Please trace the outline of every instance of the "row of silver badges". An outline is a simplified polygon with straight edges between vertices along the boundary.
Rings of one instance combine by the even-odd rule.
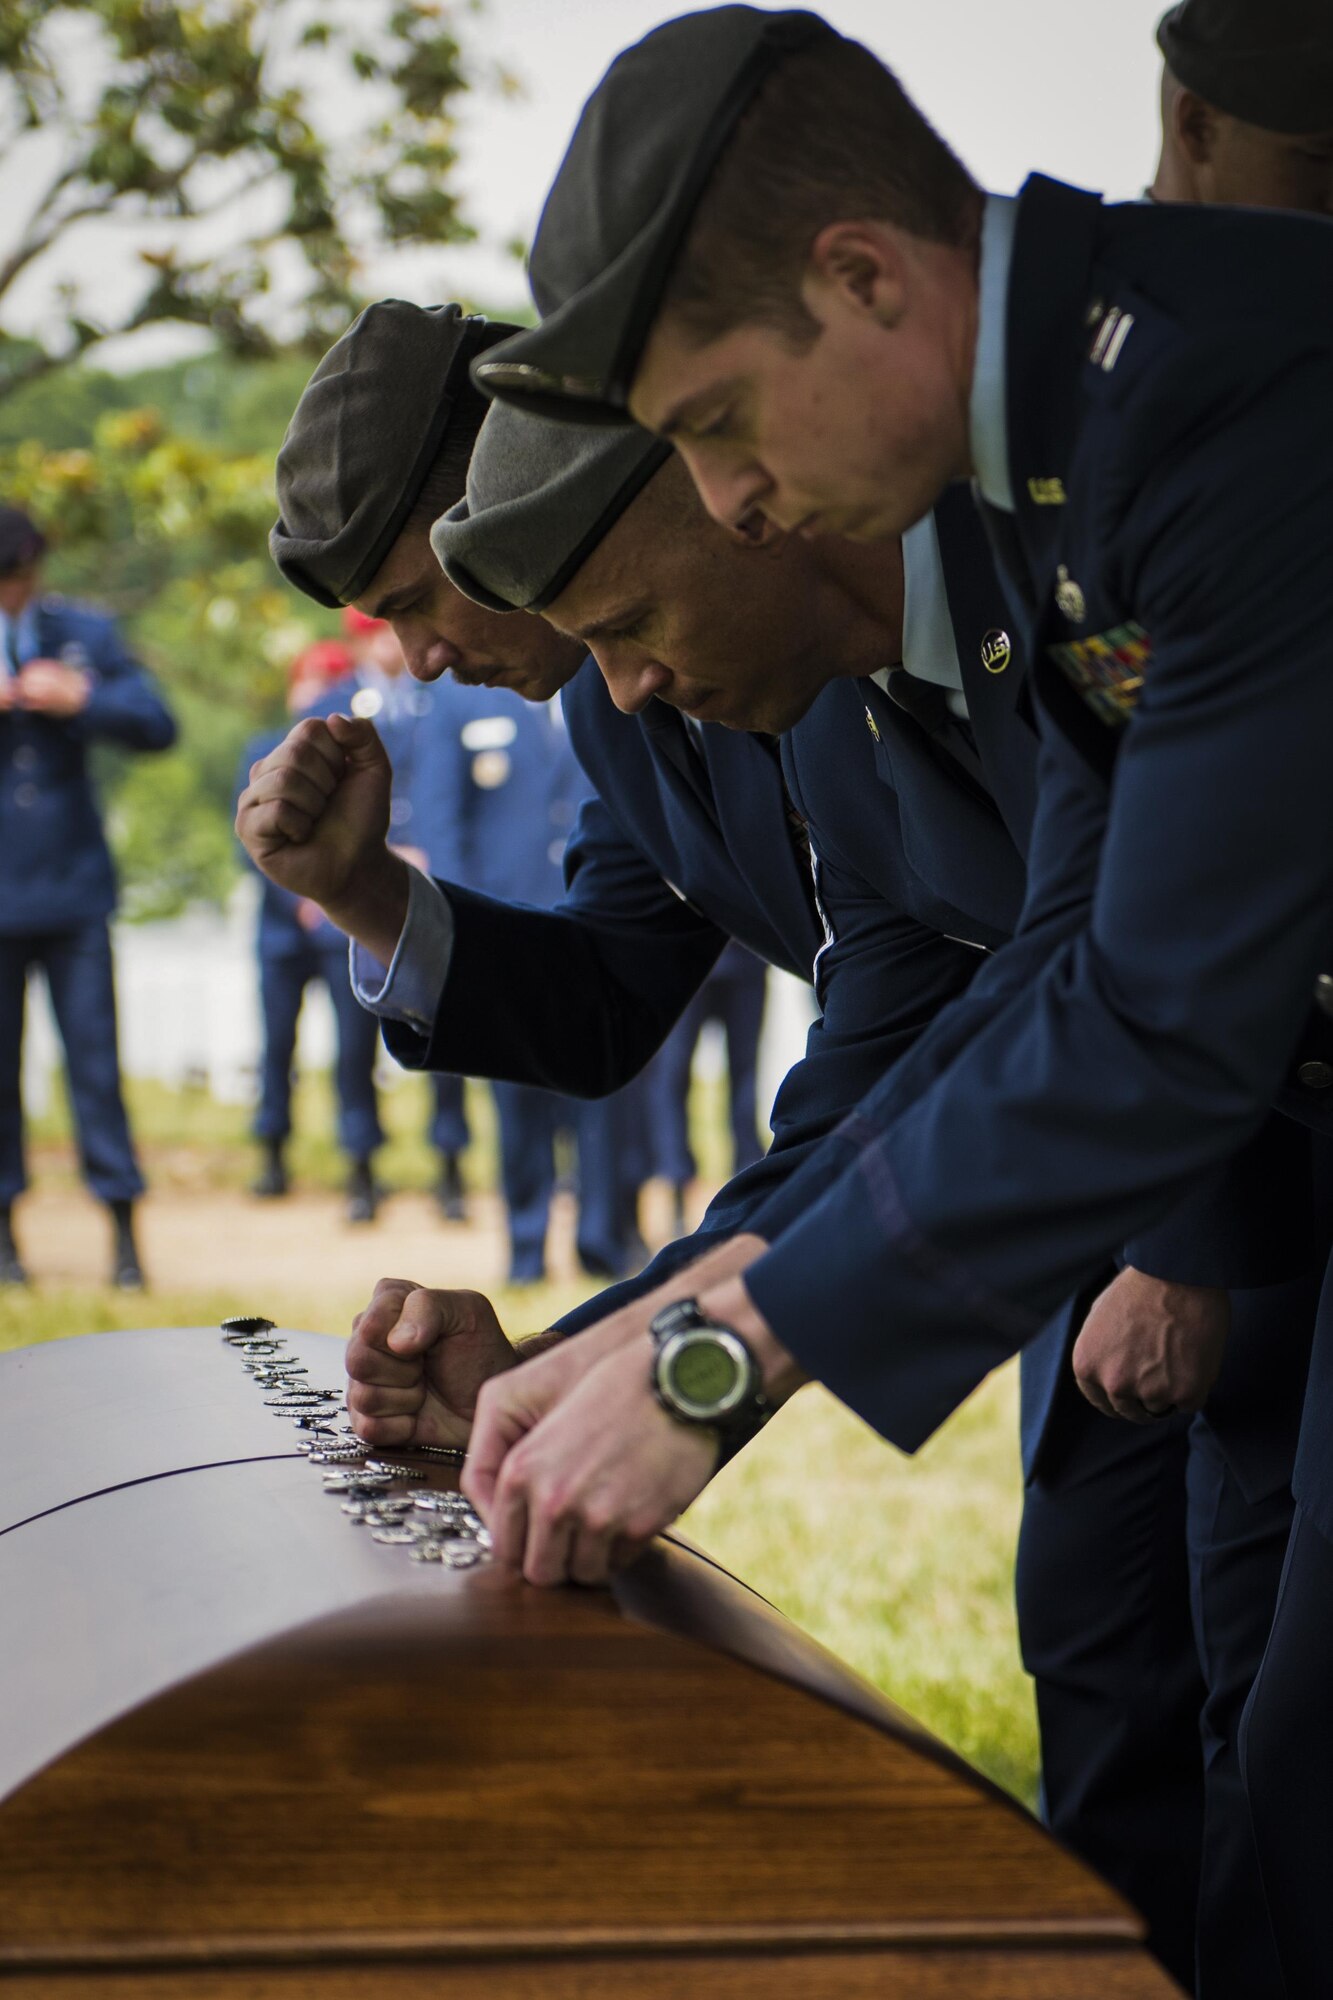
[[[407,1548],[412,1560],[460,1571],[488,1561],[492,1537],[460,1491],[401,1491],[427,1476],[419,1460],[460,1464],[465,1456],[460,1450],[427,1445],[410,1446],[411,1463],[381,1457],[340,1417],[340,1392],[308,1386],[308,1369],[283,1352],[286,1342],[267,1318],[246,1315],[221,1322],[222,1338],[242,1356],[245,1366],[276,1416],[289,1416],[300,1434],[296,1449],[322,1468],[324,1491],[341,1500],[341,1510],[353,1524],[366,1527],[374,1541]]]

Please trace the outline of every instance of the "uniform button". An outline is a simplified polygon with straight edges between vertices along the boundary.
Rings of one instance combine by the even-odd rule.
[[[1297,1078],[1301,1085],[1310,1090],[1323,1090],[1333,1085],[1333,1064],[1320,1060],[1312,1060],[1301,1063],[1297,1070]]]
[[[14,796],[16,804],[22,808],[28,808],[36,803],[38,796],[38,787],[29,781],[17,785]]]
[[[1327,1014],[1333,1015],[1333,974],[1325,973],[1317,977],[1315,987],[1315,1003]]]
[[[24,744],[18,747],[14,752],[13,761],[17,770],[32,770],[37,764],[37,752],[33,746]]]

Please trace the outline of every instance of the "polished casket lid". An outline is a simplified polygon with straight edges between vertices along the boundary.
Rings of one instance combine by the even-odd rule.
[[[347,1516],[216,1328],[95,1335],[0,1358],[0,1594],[12,1613],[0,1658],[0,1984],[21,1976],[34,1994],[372,1993],[759,1994],[801,1984],[829,1995],[970,1992],[1003,2000],[1166,1995],[1175,1990],[1141,1950],[1136,1916],[1024,1813],[737,1582],[682,1542],[665,1537],[610,1591],[537,1591],[488,1566],[452,1572],[375,1541]],[[282,1331],[283,1350],[317,1384],[341,1386],[341,1347],[321,1336]],[[443,1489],[455,1474],[435,1464],[423,1483]]]

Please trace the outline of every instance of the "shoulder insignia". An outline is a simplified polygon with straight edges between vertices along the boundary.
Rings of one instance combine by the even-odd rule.
[[[1032,502],[1039,506],[1061,506],[1066,504],[1067,496],[1062,480],[1058,476],[1028,478],[1027,489]]]
[[[1151,642],[1143,626],[1131,621],[1098,635],[1082,640],[1051,645],[1046,651],[1102,722],[1113,728],[1124,727],[1136,706],[1151,657]]]
[[[1089,351],[1089,360],[1108,374],[1115,368],[1129,334],[1135,323],[1134,315],[1118,307],[1111,307],[1105,314],[1095,332]]]
[[[880,741],[880,732],[876,720],[870,708],[867,704],[864,709],[865,721],[869,732],[876,743]]]

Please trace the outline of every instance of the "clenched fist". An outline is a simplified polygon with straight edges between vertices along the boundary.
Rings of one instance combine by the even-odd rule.
[[[1230,1300],[1224,1289],[1169,1283],[1127,1267],[1094,1301],[1073,1349],[1072,1366],[1081,1391],[1103,1414],[1143,1423],[1177,1412],[1194,1412],[1202,1407],[1220,1371],[1230,1326]]]
[[[392,768],[377,733],[369,721],[335,715],[326,719],[308,718],[298,723],[278,747],[253,766],[238,805],[235,831],[259,871],[279,886],[320,906],[336,925],[360,941],[386,964],[391,958],[406,915],[408,878],[405,865],[387,846],[392,785]]]
[[[477,1292],[427,1289],[406,1280],[382,1279],[369,1304],[356,1318],[345,1361],[349,1380],[347,1404],[355,1429],[364,1439],[383,1448],[418,1443],[460,1447],[468,1441],[479,1392],[486,1381],[515,1365],[522,1357],[503,1332],[490,1301]],[[523,1352],[544,1342],[541,1336],[520,1345]]]

